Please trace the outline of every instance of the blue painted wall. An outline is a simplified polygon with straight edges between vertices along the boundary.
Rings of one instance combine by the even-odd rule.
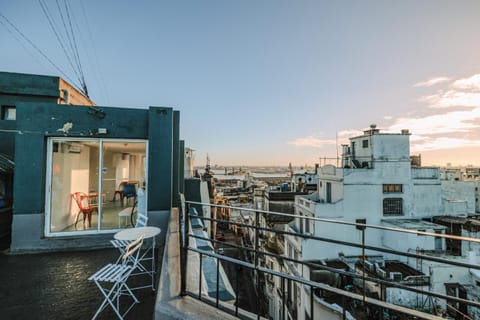
[[[18,132],[15,136],[15,162],[14,193],[15,207],[14,214],[21,214],[44,213],[45,207],[46,144],[48,137],[78,137],[93,138],[148,139],[149,143],[148,189],[149,193],[148,210],[163,210],[171,208],[173,170],[173,110],[169,108],[150,107],[149,110],[106,107],[102,107],[104,114],[103,118],[91,112],[91,108],[41,103],[18,103],[17,108],[16,128]],[[73,127],[66,135],[58,130],[67,122],[73,122]],[[106,128],[108,133],[97,135],[98,128]]]

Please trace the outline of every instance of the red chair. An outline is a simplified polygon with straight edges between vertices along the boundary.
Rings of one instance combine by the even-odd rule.
[[[91,224],[91,219],[93,211],[98,213],[98,206],[90,204],[88,195],[82,192],[77,192],[73,194],[72,195],[72,196],[76,203],[79,209],[79,211],[76,218],[75,225],[75,229],[78,222],[79,217],[82,212],[83,216],[83,223],[85,229],[85,222],[87,219],[88,223],[88,228],[90,228]]]

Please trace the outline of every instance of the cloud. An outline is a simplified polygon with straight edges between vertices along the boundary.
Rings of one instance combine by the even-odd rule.
[[[480,147],[480,140],[475,140],[459,138],[443,137],[435,137],[433,138],[425,138],[420,140],[421,142],[416,143],[412,144],[411,149],[412,152],[418,152],[439,150],[460,148],[469,147]]]
[[[446,82],[451,80],[450,78],[446,77],[434,77],[434,78],[414,84],[414,87],[430,87],[440,83]]]
[[[430,87],[438,85],[435,89],[431,88],[432,92],[419,98],[420,106],[412,115],[406,115],[395,119],[392,115],[387,115],[382,118],[392,124],[386,127],[380,126],[381,132],[387,132],[400,133],[402,129],[407,129],[411,132],[410,145],[412,152],[418,152],[455,149],[465,147],[480,147],[480,73],[468,77],[455,80],[447,77],[437,77],[415,84],[415,87]],[[349,138],[362,135],[364,130],[349,129],[337,132],[335,139],[327,139],[312,135],[298,138],[286,143],[299,147],[313,147],[318,148],[349,143]]]
[[[363,134],[363,131],[359,130],[352,129],[350,130],[343,130],[338,132],[337,135],[340,138],[348,138],[361,135]]]
[[[440,92],[432,95],[424,96],[419,99],[420,102],[428,104],[430,108],[437,108],[464,107],[480,107],[480,93],[474,92],[467,92],[451,90]]]
[[[396,120],[394,124],[390,126],[387,130],[393,132],[400,132],[401,129],[409,129],[412,133],[420,135],[427,135],[425,136],[433,135],[459,133],[466,133],[480,128],[480,107],[466,111],[453,111],[440,114],[436,114],[423,117],[413,118],[400,118]]]
[[[286,142],[289,144],[292,145],[299,147],[315,147],[317,148],[322,147],[328,145],[334,145],[336,144],[336,140],[323,139],[313,136],[309,136],[301,138]]]
[[[457,80],[451,86],[457,89],[479,91],[480,89],[480,74],[476,74],[468,78],[465,78]]]

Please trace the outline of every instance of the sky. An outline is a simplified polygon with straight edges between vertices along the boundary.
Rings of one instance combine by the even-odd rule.
[[[62,47],[72,55],[65,33],[71,22],[79,59],[91,99],[99,106],[122,106],[129,107],[168,106],[180,111],[180,136],[194,152],[197,166],[204,164],[208,154],[213,165],[312,165],[321,159],[336,157],[338,146],[375,123],[382,132],[398,132],[402,129],[410,129],[411,154],[422,154],[422,165],[480,165],[480,1],[447,1],[435,0],[413,1],[379,1],[189,0],[156,1],[90,0],[67,1],[71,16],[67,21],[64,0],[2,0],[0,4],[0,71],[56,75],[79,85],[78,76],[68,59]],[[12,24],[43,52],[43,56],[15,31]],[[61,41],[57,40],[44,11],[49,14]],[[65,28],[59,12],[64,14]]]

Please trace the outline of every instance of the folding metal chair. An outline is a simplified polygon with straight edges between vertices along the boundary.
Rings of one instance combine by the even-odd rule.
[[[108,264],[87,279],[90,281],[94,281],[97,286],[105,298],[92,318],[95,319],[109,304],[119,319],[122,319],[133,307],[139,301],[128,286],[127,281],[133,271],[137,268],[139,260],[140,249],[143,244],[143,236],[141,236],[126,246],[125,251],[122,257],[122,264]],[[120,308],[120,298],[123,296],[129,296],[133,301],[127,309],[122,314]],[[101,284],[105,282],[105,286]]]

